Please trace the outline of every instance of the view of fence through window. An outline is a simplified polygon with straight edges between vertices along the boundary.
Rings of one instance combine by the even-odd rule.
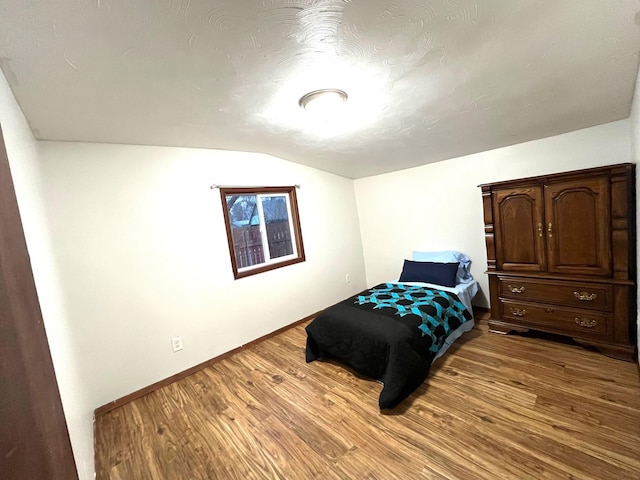
[[[233,241],[233,247],[238,268],[248,267],[261,264],[274,259],[294,254],[294,242],[292,242],[292,235],[289,210],[286,194],[257,195],[227,195],[226,200]]]

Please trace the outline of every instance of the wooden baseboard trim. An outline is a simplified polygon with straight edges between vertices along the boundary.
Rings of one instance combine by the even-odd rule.
[[[312,320],[319,312],[313,314],[261,337],[246,344],[224,353],[169,377],[165,379],[143,388],[95,409],[94,416],[98,417],[125,404],[142,397],[154,391],[186,377],[236,353],[242,350],[250,347],[310,320]]]

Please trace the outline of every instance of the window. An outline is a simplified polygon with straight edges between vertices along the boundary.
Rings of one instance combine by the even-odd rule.
[[[220,188],[221,197],[234,275],[236,279],[304,261],[304,255],[296,197],[295,186],[285,187]]]

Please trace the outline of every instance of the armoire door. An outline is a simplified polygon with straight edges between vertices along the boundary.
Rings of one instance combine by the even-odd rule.
[[[545,186],[545,228],[547,237],[548,267],[549,272],[568,274],[609,276],[611,272],[610,221],[610,185],[607,177],[601,177],[550,184]]]
[[[498,269],[505,270],[533,272],[541,272],[546,270],[544,222],[544,199],[542,187],[538,186],[531,187],[511,188],[494,191],[493,200],[494,219],[496,238],[496,257]]]

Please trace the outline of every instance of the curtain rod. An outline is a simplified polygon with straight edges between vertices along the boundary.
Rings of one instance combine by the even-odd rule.
[[[244,185],[222,185],[214,184],[209,187],[212,190],[222,188],[275,188],[273,187],[266,186]],[[297,189],[301,188],[300,184],[296,184],[293,186]],[[281,187],[281,185],[279,185],[275,187]]]

